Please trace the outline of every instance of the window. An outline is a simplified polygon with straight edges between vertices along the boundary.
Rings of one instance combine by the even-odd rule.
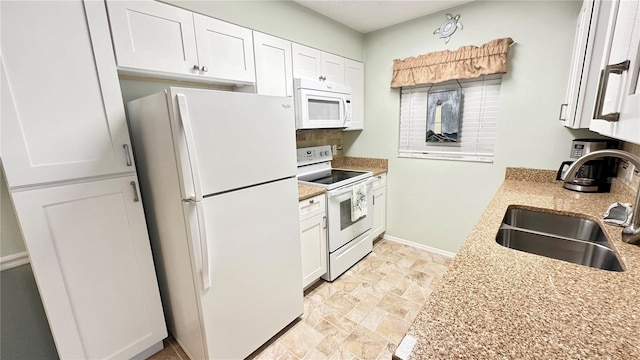
[[[469,80],[451,81],[432,86],[403,87],[401,91],[399,157],[406,157],[440,159],[485,162],[493,162],[493,152],[496,141],[497,117],[501,83],[501,75]],[[427,96],[429,92],[458,89],[462,86],[462,101],[458,142],[435,143],[426,141],[427,127]]]

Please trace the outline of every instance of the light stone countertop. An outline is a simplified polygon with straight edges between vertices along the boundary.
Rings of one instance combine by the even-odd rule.
[[[633,194],[625,190],[618,193],[596,194],[579,193],[563,189],[560,181],[549,180],[555,175],[548,171],[533,171],[526,169],[508,169],[506,178],[453,260],[442,280],[427,301],[394,355],[395,359],[640,359],[640,309],[637,305],[640,298],[640,247],[621,242],[621,227],[606,225],[600,220],[609,205],[615,202],[633,202]],[[599,222],[624,268],[625,272],[610,272],[510,249],[497,244],[495,238],[505,212],[509,206],[545,209],[559,214],[574,214]]]
[[[366,171],[371,171],[375,177],[376,176],[388,172],[388,160],[386,159],[369,158],[347,157],[340,157],[332,160],[332,167],[337,168],[357,170]]]
[[[299,202],[319,195],[326,193],[326,189],[318,186],[316,186],[298,183]]]

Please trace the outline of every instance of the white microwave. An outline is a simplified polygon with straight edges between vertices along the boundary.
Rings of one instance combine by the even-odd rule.
[[[350,125],[351,119],[351,88],[347,85],[328,83],[307,79],[296,78],[294,81],[294,93],[296,120],[296,129],[346,128]]]

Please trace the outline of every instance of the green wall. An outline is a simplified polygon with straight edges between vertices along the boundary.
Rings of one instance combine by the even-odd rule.
[[[576,132],[564,128],[558,121],[559,105],[564,102],[577,17],[581,1],[476,1],[451,9],[370,33],[365,36],[365,131],[345,133],[345,150],[347,156],[377,157],[390,159],[387,190],[387,234],[392,236],[440,249],[455,252],[462,244],[502,181],[506,167],[525,167],[547,169],[557,169],[561,161],[567,159],[571,140],[589,133],[588,131]],[[466,45],[481,45],[491,40],[510,36],[516,43],[511,49],[508,61],[508,73],[503,77],[498,124],[498,138],[495,150],[495,159],[493,164],[439,160],[398,158],[399,118],[399,90],[390,88],[393,59],[399,59],[447,49],[453,50]],[[431,33],[443,23],[447,12],[461,15],[460,20],[465,29],[455,32],[448,44]]]

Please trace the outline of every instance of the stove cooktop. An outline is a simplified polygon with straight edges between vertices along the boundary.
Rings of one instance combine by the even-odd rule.
[[[330,175],[306,180],[306,181],[315,183],[320,184],[328,185],[338,183],[364,174],[367,172],[359,171],[347,170],[335,169],[331,169]]]
[[[333,189],[356,182],[360,180],[368,178],[372,176],[372,172],[344,169],[328,169],[325,171],[309,174],[299,177],[299,180],[310,184],[324,187],[329,190]]]

